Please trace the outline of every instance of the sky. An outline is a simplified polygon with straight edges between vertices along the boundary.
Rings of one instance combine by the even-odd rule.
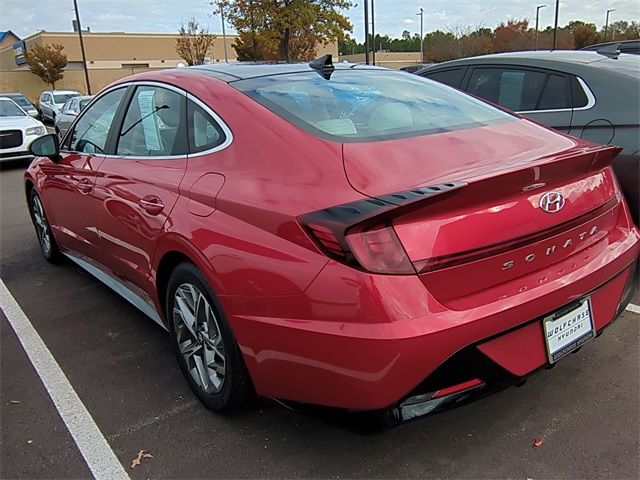
[[[481,26],[493,28],[508,18],[528,18],[534,25],[536,5],[547,4],[546,8],[541,9],[540,20],[541,29],[553,24],[555,0],[502,0],[375,0],[375,32],[398,38],[404,30],[409,30],[412,34],[420,31],[420,17],[416,14],[421,6],[424,10],[424,32],[449,29]],[[176,32],[184,21],[193,16],[213,33],[221,33],[220,16],[211,16],[211,0],[78,0],[82,25],[96,32]],[[0,0],[0,30],[11,30],[19,36],[25,37],[39,30],[58,31],[70,31],[74,13],[72,0]],[[599,27],[604,25],[606,8],[616,8],[610,15],[610,23],[619,20],[640,20],[640,0],[609,0],[603,1],[575,0],[560,0],[559,24],[563,25],[575,19],[595,23]],[[363,40],[363,0],[358,0],[357,6],[345,12],[354,27],[352,35]],[[226,33],[233,33],[230,27]]]

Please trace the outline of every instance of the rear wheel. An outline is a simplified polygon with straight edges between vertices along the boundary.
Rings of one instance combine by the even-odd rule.
[[[245,404],[252,393],[252,388],[248,373],[235,339],[221,309],[215,300],[213,293],[202,273],[192,264],[184,263],[175,267],[168,284],[166,301],[167,313],[173,338],[173,345],[178,362],[187,382],[196,395],[207,408],[223,412],[229,412],[237,410]]]
[[[31,216],[36,232],[41,251],[46,260],[52,263],[56,263],[60,261],[61,255],[52,233],[42,202],[35,190],[32,190],[30,196],[30,210]]]

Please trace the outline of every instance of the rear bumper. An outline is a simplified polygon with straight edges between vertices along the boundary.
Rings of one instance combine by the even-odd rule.
[[[512,379],[520,378],[547,364],[547,358],[540,317],[590,293],[596,330],[600,331],[614,319],[633,262],[638,258],[640,234],[636,228],[625,230],[625,234],[614,242],[587,255],[583,251],[552,267],[555,272],[536,272],[504,285],[500,296],[495,301],[470,308],[454,310],[439,303],[428,291],[418,277],[369,275],[330,261],[303,295],[264,299],[228,297],[220,299],[232,325],[257,391],[261,395],[303,402],[357,410],[385,409],[396,404],[433,380],[441,366],[461,352],[472,349]],[[540,273],[549,273],[547,283],[539,283]]]

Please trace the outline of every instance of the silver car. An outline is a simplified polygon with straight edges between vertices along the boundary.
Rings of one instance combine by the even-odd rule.
[[[43,121],[54,121],[57,114],[59,114],[63,106],[69,99],[80,96],[79,92],[67,90],[51,90],[42,92],[39,99],[39,107]]]
[[[67,101],[62,108],[60,112],[56,116],[54,122],[55,131],[59,138],[61,140],[71,125],[78,115],[90,102],[93,96],[77,96]]]
[[[453,86],[521,114],[526,117],[578,137],[602,144],[615,144],[625,149],[612,164],[621,184],[636,223],[640,223],[639,214],[640,184],[640,117],[638,109],[640,102],[640,56],[621,53],[601,53],[586,51],[527,51],[487,55],[444,62],[421,70],[415,74]]]

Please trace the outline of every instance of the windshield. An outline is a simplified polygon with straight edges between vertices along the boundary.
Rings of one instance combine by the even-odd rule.
[[[483,102],[447,86],[402,72],[370,70],[336,70],[328,81],[315,72],[260,77],[231,83],[258,102],[295,125],[320,137],[346,142],[389,139],[455,130],[510,120],[514,117]]]
[[[75,97],[79,96],[79,94],[77,93],[68,93],[66,94],[54,94],[54,103],[57,104],[63,104],[67,102],[69,100]]]
[[[12,101],[4,99],[0,99],[0,117],[20,116],[24,116],[25,112]]]

